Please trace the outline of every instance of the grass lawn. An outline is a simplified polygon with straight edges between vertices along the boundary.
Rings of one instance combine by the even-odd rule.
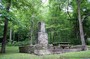
[[[0,54],[0,59],[90,59],[90,49],[89,51],[75,52],[66,53],[60,54],[55,54],[42,56],[38,56],[31,54],[23,53],[19,53],[18,48],[17,46],[11,46],[7,47],[7,52],[4,54]]]

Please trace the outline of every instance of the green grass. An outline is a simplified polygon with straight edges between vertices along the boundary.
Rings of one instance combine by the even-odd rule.
[[[55,54],[42,56],[39,56],[31,54],[23,53],[19,53],[18,48],[17,46],[10,46],[6,48],[7,50],[5,51],[8,51],[4,54],[0,54],[0,59],[88,59],[86,58],[90,59],[90,50],[88,51],[74,52],[67,53],[59,54]]]

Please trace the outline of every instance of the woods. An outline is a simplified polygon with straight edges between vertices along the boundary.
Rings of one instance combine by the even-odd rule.
[[[46,31],[48,34],[48,40],[50,44],[54,43],[55,42],[70,42],[72,46],[73,45],[82,45],[82,50],[86,50],[87,48],[87,43],[89,46],[90,42],[88,39],[90,38],[90,7],[90,1],[88,0],[0,0],[0,33],[1,53],[5,53],[6,52],[6,48],[5,47],[9,45],[17,46],[24,45],[33,45],[37,43],[38,27],[38,22],[43,21],[46,23]]]

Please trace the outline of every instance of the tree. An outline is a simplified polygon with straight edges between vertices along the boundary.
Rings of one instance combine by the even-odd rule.
[[[78,15],[79,27],[80,35],[82,46],[82,50],[86,50],[86,45],[85,41],[83,28],[81,15],[80,10],[80,8],[81,0],[77,0],[77,9]]]
[[[7,33],[8,21],[9,19],[7,17],[3,17],[5,18],[4,25],[3,38],[1,50],[1,53],[5,53],[6,40]],[[9,11],[11,4],[11,0],[7,0],[6,11],[8,14],[9,12]]]

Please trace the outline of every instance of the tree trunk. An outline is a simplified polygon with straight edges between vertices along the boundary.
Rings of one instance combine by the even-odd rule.
[[[2,46],[1,49],[1,53],[5,53],[6,40],[7,32],[8,23],[8,19],[9,18],[5,17],[4,27],[3,36]],[[6,12],[7,11],[8,13],[11,5],[11,0],[7,0]]]
[[[33,27],[33,20],[31,20],[31,28],[30,33],[31,37],[29,38],[31,38],[30,43],[30,45],[33,45],[33,33],[34,35],[33,30],[34,30]]]
[[[12,43],[12,28],[10,28],[10,38],[9,42]]]
[[[14,40],[17,39],[18,39],[17,33],[16,35],[14,31],[12,31],[12,43],[10,44],[14,44]]]
[[[80,6],[81,0],[77,0],[77,6],[78,10],[76,11],[78,11],[78,15],[79,25],[80,36],[82,45],[82,50],[86,50],[86,45],[85,41],[83,28],[81,16],[80,10]]]

